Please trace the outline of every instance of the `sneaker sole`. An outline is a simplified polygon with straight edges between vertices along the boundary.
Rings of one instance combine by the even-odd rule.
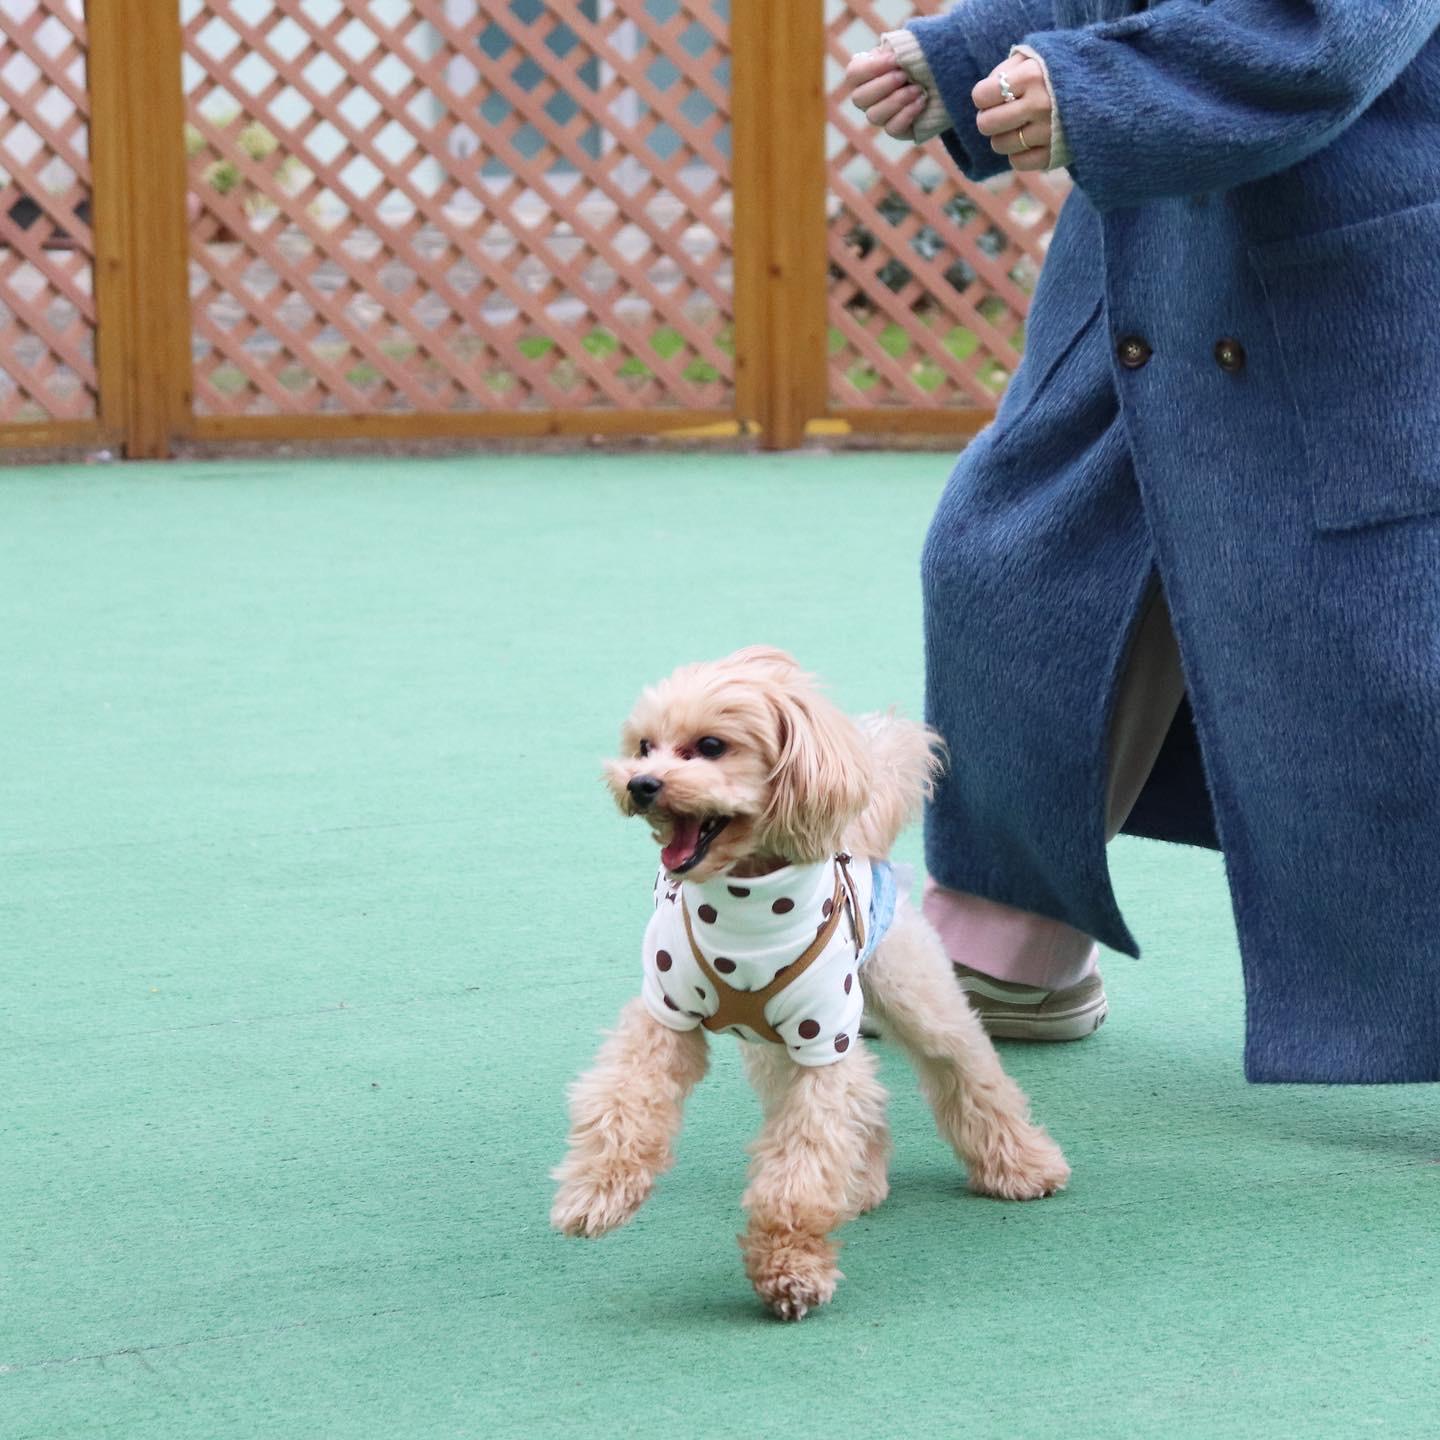
[[[1086,1038],[1097,1031],[1108,1017],[1108,1003],[1103,999],[1068,1011],[1049,1012],[1041,1016],[1027,1015],[1009,1010],[989,1010],[978,1005],[974,1007],[986,1031],[992,1038],[1047,1042],[1068,1042]]]
[[[1086,1038],[1096,1032],[1108,1018],[1108,1002],[1102,997],[1098,1001],[1066,1011],[1048,1012],[1041,1016],[1012,1011],[988,1011],[977,1003],[975,994],[967,990],[972,1006],[990,1038],[1043,1042],[1070,1042]],[[874,1040],[884,1040],[884,1033],[877,1021],[867,1012],[863,1017],[859,1028],[861,1036]]]

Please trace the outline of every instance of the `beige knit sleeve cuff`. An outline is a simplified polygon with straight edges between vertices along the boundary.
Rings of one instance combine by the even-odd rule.
[[[1044,74],[1051,101],[1051,142],[1047,170],[1068,167],[1073,158],[1064,133],[1047,65],[1042,55],[1028,45],[1019,44],[1012,47],[1010,54],[1030,59],[1036,62]]]
[[[929,141],[952,127],[953,122],[947,111],[930,67],[916,36],[907,29],[883,33],[881,43],[891,50],[900,66],[914,83],[920,86],[928,96],[926,107],[913,126],[912,138],[917,144]]]

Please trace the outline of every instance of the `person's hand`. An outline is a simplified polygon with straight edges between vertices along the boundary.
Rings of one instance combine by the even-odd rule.
[[[926,108],[927,96],[924,89],[910,80],[887,45],[879,45],[875,49],[852,56],[845,73],[844,87],[854,105],[864,113],[869,124],[883,128],[887,134],[900,139],[912,139],[914,125]]]
[[[1051,127],[1052,102],[1042,67],[1033,60],[1017,55],[1003,62],[972,90],[972,99],[977,109],[977,127],[980,133],[990,138],[991,148],[998,154],[1008,157],[1013,169],[1020,171],[1042,171],[1048,168],[1052,136]],[[1001,82],[1002,75],[1014,99],[1006,101]]]

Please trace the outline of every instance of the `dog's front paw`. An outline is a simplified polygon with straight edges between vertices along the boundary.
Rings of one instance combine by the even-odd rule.
[[[1070,1168],[1058,1146],[1042,1128],[1027,1125],[998,1129],[985,1153],[971,1160],[968,1167],[970,1188],[978,1194],[1016,1201],[1042,1198],[1064,1188],[1070,1177]]]
[[[626,1223],[635,1215],[653,1187],[653,1177],[645,1172],[610,1166],[599,1173],[566,1174],[563,1167],[557,1175],[561,1182],[550,1211],[550,1225],[568,1235],[595,1238]]]
[[[826,1303],[832,1298],[838,1281],[844,1277],[835,1264],[836,1248],[826,1237],[792,1229],[769,1230],[752,1228],[740,1241],[745,1257],[746,1271],[758,1297],[777,1317],[789,1321],[802,1319],[810,1310]]]

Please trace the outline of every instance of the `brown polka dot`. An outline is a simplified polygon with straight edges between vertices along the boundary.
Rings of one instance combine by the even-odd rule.
[[[719,972],[723,974],[729,974],[734,972],[736,968],[735,962],[731,959],[724,957],[716,957],[713,962],[714,968]]]
[[[837,1052],[843,1053],[848,1049],[850,1042],[850,1037],[844,1033],[835,1036],[834,1047]]]
[[[781,915],[788,913],[794,909],[794,902],[791,898],[781,897],[773,902],[771,906],[773,913]]]
[[[728,893],[737,898],[747,898],[751,893],[750,888],[735,886],[727,886]]]
[[[668,972],[671,968],[673,962],[671,956],[668,951],[662,949],[657,952],[655,957],[657,969],[663,972]]]
[[[822,908],[822,914],[824,918],[828,920],[833,911],[834,903],[832,898],[827,898]]]
[[[705,923],[710,924],[714,923],[718,917],[718,913],[715,908],[707,904],[700,906],[697,913],[700,920]]]
[[[787,966],[783,966],[776,970],[774,978],[778,978],[786,972],[791,967]]]
[[[847,995],[851,992],[853,983],[853,973],[847,973],[844,980],[844,991]]]
[[[799,1024],[798,1033],[802,1038],[808,1040],[816,1038],[820,1032],[820,1026],[818,1022],[812,1019],[806,1019]]]
[[[678,1010],[678,1007],[668,994],[664,994],[662,997],[666,1007],[672,1010]]]

